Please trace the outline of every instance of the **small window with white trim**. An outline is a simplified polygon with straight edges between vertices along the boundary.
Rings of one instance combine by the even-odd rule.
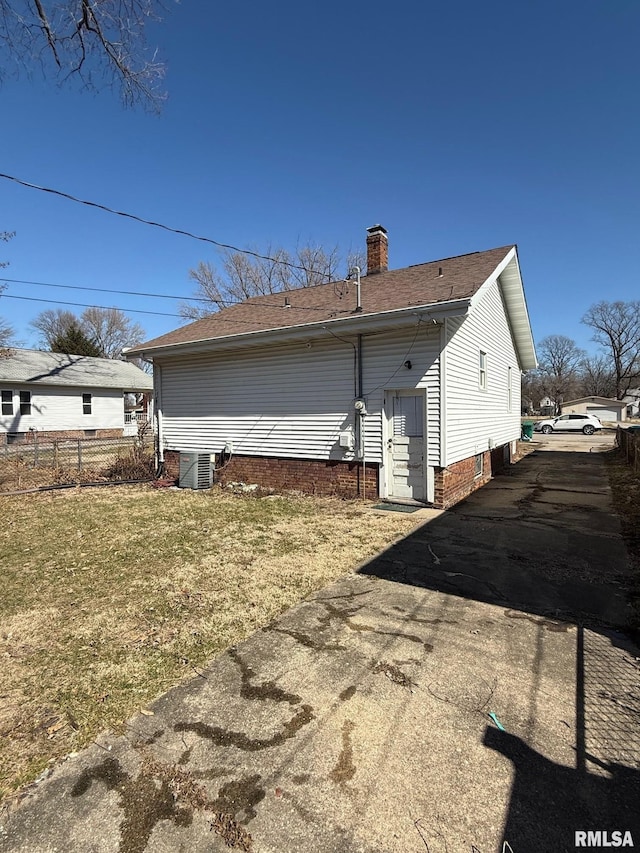
[[[20,409],[20,416],[31,416],[31,391],[19,391]]]
[[[2,415],[13,415],[13,392],[10,390],[1,390],[1,411]]]
[[[480,349],[479,356],[479,385],[480,389],[486,390],[487,386],[487,353],[481,350]]]
[[[82,396],[83,410],[83,414],[88,415],[92,415],[92,397],[91,393],[83,393]]]

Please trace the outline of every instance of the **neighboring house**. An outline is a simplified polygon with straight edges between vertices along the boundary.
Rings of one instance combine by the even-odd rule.
[[[594,415],[604,422],[618,422],[626,420],[626,414],[627,402],[599,396],[589,396],[570,401],[562,404],[562,414],[590,414]]]
[[[623,400],[626,404],[626,412],[628,418],[640,418],[640,388],[629,389]]]
[[[515,245],[388,271],[386,230],[377,225],[367,231],[368,270],[361,283],[340,281],[251,299],[138,346],[127,352],[153,361],[161,459],[169,475],[177,476],[179,452],[214,454],[220,482],[242,480],[270,488],[300,489],[304,492],[412,500],[448,507],[471,492],[507,461],[521,433],[521,371],[536,368],[536,358]]]
[[[0,358],[0,443],[31,440],[35,431],[38,438],[117,437],[125,435],[125,415],[124,394],[130,392],[150,392],[153,386],[152,378],[133,364],[124,361],[12,348]],[[133,435],[137,426],[133,423]]]
[[[538,409],[540,415],[548,417],[556,414],[556,403],[550,397],[546,396],[540,401]]]

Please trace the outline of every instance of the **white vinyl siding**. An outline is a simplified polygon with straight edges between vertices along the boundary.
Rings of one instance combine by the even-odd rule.
[[[80,389],[64,388],[52,386],[34,385],[29,390],[22,387],[11,388],[13,414],[0,414],[0,432],[23,433],[30,430],[43,431],[96,429],[122,429],[124,425],[124,397],[122,392],[116,389],[94,389],[91,393],[91,414],[83,414],[83,393]],[[30,393],[30,414],[24,414],[27,408],[25,394]]]
[[[433,466],[439,465],[440,447],[440,327],[423,326],[400,332],[391,332],[365,338],[363,343],[364,393],[369,414],[366,419],[367,459],[382,463],[383,439],[387,439],[383,427],[384,390],[408,390],[414,388],[426,389],[426,463]],[[411,363],[411,369],[407,369],[404,364],[408,359]]]
[[[521,429],[520,420],[520,382],[512,382],[511,399],[508,393],[508,368],[518,363],[498,283],[492,282],[477,293],[467,317],[446,320],[446,386],[447,406],[444,420],[446,424],[446,451],[442,464],[448,465],[519,438]],[[486,388],[481,388],[479,380],[479,355],[486,352]]]
[[[209,355],[176,357],[160,363],[163,435],[165,449],[220,451],[230,441],[236,454],[316,459],[357,459],[357,452],[339,448],[339,432],[351,429],[356,432],[355,403],[357,370],[354,361],[355,335],[342,342],[327,335],[327,339],[255,349],[222,352]],[[363,389],[368,413],[365,422],[365,452],[367,460],[382,463],[382,411],[385,387],[427,387],[429,428],[434,428],[430,439],[431,455],[437,460],[439,453],[438,331],[415,327],[406,331],[363,336]],[[411,371],[403,365],[410,358]]]

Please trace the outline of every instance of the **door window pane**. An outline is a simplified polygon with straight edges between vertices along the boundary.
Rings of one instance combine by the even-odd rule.
[[[393,432],[395,436],[414,437],[422,437],[423,433],[423,423],[422,400],[422,396],[401,396],[394,397],[393,408]]]

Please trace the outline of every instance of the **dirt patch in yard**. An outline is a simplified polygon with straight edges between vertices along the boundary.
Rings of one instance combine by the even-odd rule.
[[[123,730],[125,720],[159,694],[196,672],[217,653],[240,641],[301,599],[342,575],[416,525],[409,515],[372,513],[359,503],[304,497],[261,497],[230,495],[215,488],[207,492],[160,490],[139,486],[0,497],[3,596],[0,600],[0,657],[3,663],[0,690],[0,798],[35,778],[52,761],[87,744],[103,729]]]

